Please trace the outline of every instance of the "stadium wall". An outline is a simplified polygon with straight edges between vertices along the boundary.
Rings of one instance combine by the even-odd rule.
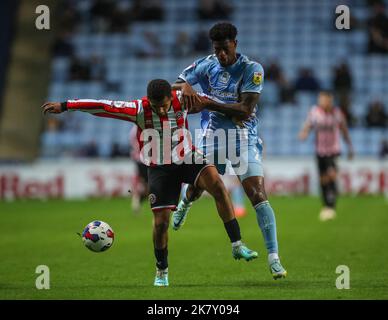
[[[5,165],[0,167],[0,200],[61,198],[72,199],[80,199],[94,197],[112,197],[129,196],[129,191],[134,180],[135,166],[130,160],[120,160],[112,162],[100,161],[86,161],[77,161],[76,166],[73,161],[65,162],[38,162],[32,165]],[[315,195],[319,194],[318,179],[315,162],[311,158],[303,160],[297,159],[283,159],[266,159],[265,165],[266,185],[268,194],[285,195],[297,194],[308,195]],[[388,194],[388,163],[374,159],[359,159],[349,162],[345,160],[339,161],[339,187],[341,192],[351,194]],[[234,184],[226,177],[226,183],[229,187]]]

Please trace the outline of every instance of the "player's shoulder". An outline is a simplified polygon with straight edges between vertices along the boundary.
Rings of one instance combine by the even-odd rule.
[[[215,55],[216,54],[212,54],[198,59],[194,62],[194,65],[198,65],[205,66],[211,65],[217,63],[218,61]]]
[[[315,115],[319,114],[323,112],[322,108],[321,108],[317,105],[315,104],[311,106],[309,110],[309,113],[313,115]]]
[[[241,54],[240,62],[241,64],[246,66],[249,69],[259,71],[264,71],[264,69],[262,65],[257,61],[253,59],[246,55]]]

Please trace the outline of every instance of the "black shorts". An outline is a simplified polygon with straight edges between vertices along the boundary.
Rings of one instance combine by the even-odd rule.
[[[209,166],[214,166],[211,164],[206,163],[200,164],[186,164],[184,163],[180,165],[175,164],[155,166],[153,167],[148,167],[149,200],[151,207],[154,212],[159,210],[169,208],[167,209],[175,210],[179,200],[182,182],[195,185],[198,178],[203,169]]]
[[[146,165],[141,162],[136,162],[138,173],[138,174],[147,184],[148,180],[148,170]]]
[[[317,155],[317,161],[319,172],[320,175],[325,174],[330,168],[337,169],[337,166],[336,161],[338,156],[337,155],[329,156],[321,156]]]

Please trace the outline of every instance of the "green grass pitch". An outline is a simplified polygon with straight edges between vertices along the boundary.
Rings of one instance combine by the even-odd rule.
[[[247,216],[239,220],[244,241],[252,248],[259,251],[259,259],[249,262],[233,260],[229,243],[222,223],[217,214],[212,199],[204,198],[195,203],[184,227],[179,232],[169,230],[169,272],[170,288],[153,288],[153,281],[155,269],[151,237],[152,219],[147,202],[143,207],[143,214],[136,216],[131,213],[129,199],[99,199],[83,201],[20,201],[0,203],[1,228],[0,299],[388,299],[388,201],[382,197],[342,197],[339,202],[337,219],[324,223],[318,221],[320,202],[316,197],[271,197],[271,204],[276,211],[281,259],[289,274],[286,279],[273,281],[268,270],[266,254],[261,234],[258,228],[254,211],[250,208]],[[108,222],[115,231],[115,241],[111,249],[102,253],[93,253],[85,248],[76,233],[81,231],[85,225],[96,218]],[[47,265],[50,269],[50,290],[37,290],[35,286],[36,275],[35,268],[39,265]],[[350,269],[350,290],[338,290],[335,285],[337,265],[347,265]]]

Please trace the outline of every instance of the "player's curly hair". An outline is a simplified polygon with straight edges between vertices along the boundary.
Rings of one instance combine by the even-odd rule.
[[[232,24],[228,22],[222,22],[215,24],[209,31],[209,36],[212,42],[213,41],[218,41],[235,40],[235,39],[237,35],[237,28]]]
[[[153,79],[148,83],[147,88],[147,97],[152,100],[154,101],[161,102],[166,97],[171,97],[171,90],[172,90],[171,86],[169,82],[163,79]]]

